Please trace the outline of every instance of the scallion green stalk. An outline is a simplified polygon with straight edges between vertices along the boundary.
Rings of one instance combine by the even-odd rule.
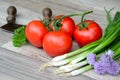
[[[119,57],[120,59],[120,46],[116,51],[114,55],[114,59],[117,60]],[[120,45],[120,44],[119,43],[119,45]]]
[[[67,74],[67,75],[71,76],[75,76],[83,73],[84,72],[85,72],[93,68],[91,65],[86,65],[88,66],[85,66],[79,69],[73,71]]]
[[[55,73],[58,74],[68,72],[72,71],[81,67],[87,64],[88,64],[86,60],[83,61],[78,63],[77,63],[73,65],[74,64],[70,64],[63,66],[59,67],[56,71],[55,69]]]
[[[84,61],[76,64],[74,64],[74,67],[70,67],[70,68],[73,68],[69,70],[69,67],[67,67],[67,66],[65,67],[65,66],[62,67],[62,70],[64,70],[64,72],[69,72],[69,73],[65,74],[69,76],[75,76],[81,74],[92,69],[93,68],[92,66],[87,64],[87,61]],[[119,45],[117,44],[115,45],[114,47],[111,48],[111,49],[115,49],[115,52],[114,55],[117,55],[118,53],[120,53],[120,47],[118,49],[117,48],[118,46],[116,47],[116,45]],[[104,54],[102,53],[97,55],[97,57],[100,57],[101,54]],[[114,56],[114,59],[117,59],[118,58],[118,56]],[[79,65],[78,64],[81,64],[82,63],[82,66]],[[119,58],[120,58],[120,55],[119,55]],[[75,65],[77,65],[76,67]],[[78,70],[77,68],[79,68]],[[120,43],[120,42],[117,42]],[[84,66],[84,65],[86,65]],[[115,47],[116,47],[116,48]],[[116,49],[117,49],[117,50]],[[87,65],[86,64],[87,64]],[[68,70],[67,69],[68,69]],[[71,72],[70,72],[71,71]]]
[[[89,70],[91,70],[93,68],[91,65],[86,65],[86,64],[82,65],[83,67],[81,68],[81,66],[80,67],[78,67],[79,69],[76,70],[75,68],[72,72],[69,73],[69,75],[73,76],[78,75]],[[117,45],[120,45],[120,41],[119,42],[116,42],[116,44],[110,46],[110,49],[114,51],[114,60],[115,60],[117,59],[120,58],[120,46]],[[102,55],[103,54],[103,52],[97,55],[98,58],[100,57],[100,55]],[[78,65],[79,63],[77,63]],[[85,67],[84,65],[86,65]],[[118,55],[118,56],[117,56]]]

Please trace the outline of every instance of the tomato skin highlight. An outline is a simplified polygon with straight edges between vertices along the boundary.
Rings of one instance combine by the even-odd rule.
[[[43,21],[36,20],[31,21],[26,27],[26,30],[25,31],[27,39],[33,46],[38,47],[42,47],[43,39],[44,36],[48,31],[42,22]]]
[[[67,32],[70,36],[73,36],[74,31],[75,27],[75,24],[72,18],[68,17],[66,18],[64,18],[61,23],[62,23],[62,26],[60,30],[61,31]]]
[[[74,38],[81,48],[82,47],[86,45],[99,39],[102,37],[102,30],[100,26],[95,22],[91,20],[86,20],[86,23],[88,23],[88,27],[87,28],[79,29],[80,28],[77,24],[76,27],[76,28],[74,32]],[[89,25],[89,23],[90,23],[90,24]]]
[[[60,27],[59,31],[67,32],[70,36],[73,36],[74,31],[75,27],[75,23],[73,19],[69,17],[65,17],[67,18],[63,18],[60,23],[63,25],[61,26]],[[54,25],[51,23],[50,26],[51,30],[55,31]],[[64,15],[57,15],[59,16],[55,16],[54,19],[57,19],[61,17],[62,16]]]
[[[52,32],[48,32],[45,36],[43,40],[43,48],[49,56],[53,57],[65,54],[66,53],[70,52],[70,51],[72,47],[72,39],[67,33],[59,31],[54,31]]]

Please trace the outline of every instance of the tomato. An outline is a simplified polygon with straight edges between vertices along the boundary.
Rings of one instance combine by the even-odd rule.
[[[59,23],[61,23],[61,26],[59,25],[56,26],[59,27],[59,31],[63,31],[66,32],[71,36],[73,36],[74,31],[75,27],[75,23],[73,19],[69,17],[65,17],[67,18],[63,18]],[[52,30],[56,30],[55,27],[55,25],[53,25],[53,21],[50,25],[50,27]],[[61,17],[62,16],[64,15],[57,15],[59,16],[55,16],[54,19],[57,19]]]
[[[38,20],[34,20],[30,22],[26,27],[25,33],[26,35],[27,40],[34,46],[38,47],[42,47],[43,38],[44,36],[48,31],[45,27],[43,23],[41,23],[43,22]]]
[[[74,38],[81,48],[82,47],[94,41],[95,41],[99,39],[102,37],[102,30],[101,27],[97,23],[91,20],[86,20],[86,22],[85,23],[89,25],[86,28],[81,28],[81,26],[77,25],[75,31],[74,31]],[[82,24],[80,23],[80,24]],[[81,29],[80,29],[81,28]]]
[[[53,32],[48,32],[45,36],[43,40],[43,48],[47,53],[49,56],[53,57],[57,56],[62,55],[70,51],[72,47],[72,40],[70,36],[70,35],[67,34],[67,33],[60,31],[51,31]]]

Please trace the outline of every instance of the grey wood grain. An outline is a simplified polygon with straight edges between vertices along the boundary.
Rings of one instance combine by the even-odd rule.
[[[115,76],[115,77],[107,75],[101,76],[98,75],[93,72],[93,70],[87,72],[82,75],[81,75],[74,77],[67,78],[65,77],[60,77],[52,73],[55,68],[50,68],[48,69],[44,72],[38,72],[39,66],[46,62],[50,60],[50,58],[46,55],[44,54],[40,55],[40,54],[36,52],[41,52],[43,53],[43,51],[39,49],[37,49],[29,44],[26,45],[19,49],[15,49],[11,44],[12,34],[8,33],[5,32],[0,29],[0,46],[4,46],[4,50],[3,48],[0,48],[0,80],[93,80],[92,78],[96,79],[97,80],[119,80],[120,76]],[[92,10],[95,12],[93,13],[88,15],[87,18],[94,20],[100,24],[103,29],[106,27],[107,21],[105,15],[106,15],[104,10],[103,7],[105,6],[108,8],[115,8],[113,12],[110,14],[114,15],[115,11],[120,10],[120,6],[119,8],[120,1],[118,0],[96,0],[98,1],[92,0],[87,1],[85,0],[0,0],[0,12],[1,10],[0,17],[0,26],[6,23],[6,19],[7,13],[6,15],[6,10],[8,6],[12,5],[16,6],[18,10],[17,17],[17,23],[23,24],[27,24],[30,21],[34,19],[39,19],[39,17],[42,18],[42,9],[46,7],[50,7],[53,11],[53,15],[62,14],[78,13],[87,10]],[[79,19],[81,18],[77,17],[73,17],[74,21],[75,19],[76,24],[80,21]],[[31,51],[34,50],[36,51]],[[87,76],[82,76],[85,75]]]
[[[48,7],[50,7],[53,11],[53,15],[62,14],[68,14],[75,13],[79,13],[83,11],[90,10],[94,10],[94,13],[87,16],[88,19],[91,19],[97,21],[95,22],[99,22],[99,23],[104,30],[104,27],[107,27],[105,26],[106,24],[106,18],[103,16],[107,15],[105,13],[105,11],[96,9],[93,7],[86,6],[80,2],[76,3],[70,0],[63,0],[65,1],[61,0],[56,0],[58,1],[54,0],[28,0],[30,1],[24,0],[4,0],[7,2],[11,3],[11,4],[23,7],[25,7],[25,8],[37,13],[40,13],[38,14],[42,15],[42,12],[43,8]],[[79,24],[80,18],[81,17],[73,17],[77,25],[78,22]],[[25,12],[24,15],[26,15]],[[23,3],[24,1],[24,5]],[[28,6],[29,5],[31,6]]]
[[[6,43],[10,40],[11,40],[12,36],[12,34],[10,33],[8,33],[4,31],[0,28],[0,46]],[[0,22],[0,26],[4,25],[4,24]]]
[[[16,53],[12,51],[10,51],[6,49],[0,48],[0,73],[1,74],[0,76],[0,80],[6,79],[7,80],[9,77],[12,80],[74,80],[72,79],[77,80],[94,80],[91,78],[89,78],[82,75],[80,75],[76,77],[71,77],[69,78],[65,77],[61,77],[56,75],[52,73],[53,68],[50,68],[48,69],[44,72],[39,72],[38,69],[39,71],[39,66],[44,63],[43,61],[35,59],[25,56],[21,54]],[[3,75],[4,74],[6,74],[7,77],[4,76],[6,75]]]

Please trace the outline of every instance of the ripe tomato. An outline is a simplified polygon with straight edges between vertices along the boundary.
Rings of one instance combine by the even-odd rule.
[[[26,27],[25,33],[26,33],[27,40],[33,45],[37,47],[42,47],[43,38],[44,36],[48,31],[45,27],[43,23],[41,23],[43,22],[38,20],[34,20],[30,22]]]
[[[61,55],[66,53],[70,51],[72,47],[72,39],[71,38],[67,33],[59,31],[51,31],[53,32],[48,32],[45,36],[43,40],[43,48],[47,53],[49,56],[53,57]]]
[[[57,26],[59,29],[59,31],[63,31],[66,32],[71,36],[73,36],[74,31],[75,27],[75,23],[73,19],[69,17],[65,17],[67,18],[64,18],[60,21],[61,25],[62,26],[58,25]],[[50,28],[53,30],[55,30],[55,26],[53,25],[53,21],[50,25]],[[54,19],[57,19],[61,17],[62,16],[64,15],[57,15],[59,16],[55,16]]]
[[[91,20],[86,20],[86,22],[85,23],[89,25],[85,28],[79,29],[82,27],[78,25],[77,25],[75,30],[74,33],[74,38],[79,45],[81,47],[88,44],[101,38],[102,36],[102,30],[100,26],[95,22]]]

